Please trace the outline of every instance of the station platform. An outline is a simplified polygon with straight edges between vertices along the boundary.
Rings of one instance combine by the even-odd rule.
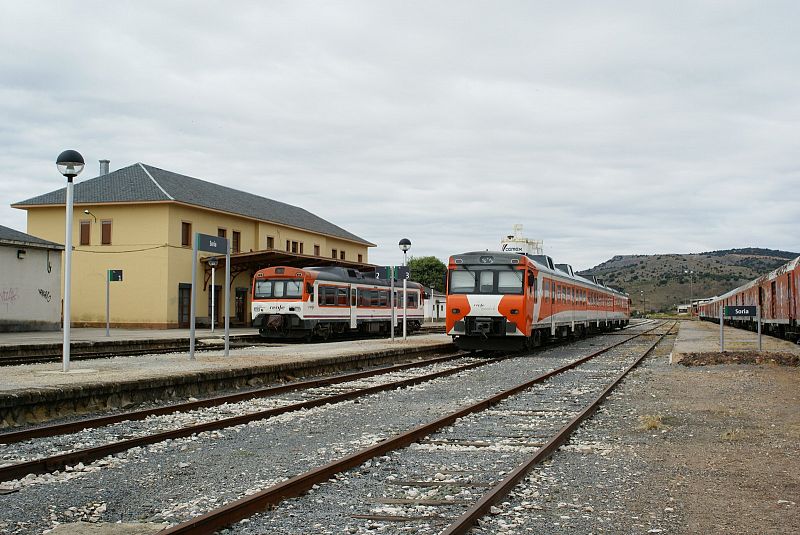
[[[686,320],[680,322],[680,328],[672,352],[671,363],[676,364],[686,355],[692,353],[720,352],[720,332],[719,323],[695,320],[691,321]],[[725,325],[724,330],[725,352],[758,352],[758,333],[732,327]],[[762,352],[786,353],[800,355],[800,345],[772,336],[762,335]]]
[[[412,358],[432,353],[456,352],[456,348],[445,334],[420,334],[401,339],[376,338],[305,344],[296,343],[259,345],[231,350],[228,357],[223,356],[223,331],[198,330],[195,360],[189,360],[188,351],[71,361],[69,371],[65,373],[60,362],[0,367],[0,429],[24,424],[41,422],[96,410],[121,409],[146,401],[180,399],[211,394],[218,390],[256,387],[266,383],[387,363],[402,358]],[[0,333],[0,349],[46,343],[52,344],[63,335],[59,333]],[[124,344],[144,339],[189,339],[188,330],[148,331],[112,331],[113,341]],[[80,341],[106,343],[105,329],[73,329],[71,339]],[[255,329],[231,329],[231,340],[256,335]]]

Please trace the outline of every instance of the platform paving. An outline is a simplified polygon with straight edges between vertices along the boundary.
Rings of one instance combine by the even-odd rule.
[[[707,352],[720,352],[720,331],[718,323],[697,320],[691,321],[687,320],[681,322],[671,357],[671,363],[678,363],[685,354]],[[758,333],[732,327],[726,325],[724,329],[725,351],[758,351]],[[788,353],[800,355],[800,345],[776,337],[762,335],[762,351]]]
[[[252,387],[279,380],[383,364],[398,359],[432,352],[456,351],[449,337],[443,334],[424,334],[394,339],[368,339],[306,344],[294,343],[231,349],[228,357],[224,355],[220,337],[199,339],[194,361],[190,359],[187,351],[71,361],[69,372],[63,372],[60,362],[1,367],[0,372],[0,428],[45,421],[73,414],[105,409],[122,408],[141,402],[157,399],[177,399],[210,394],[220,390]],[[149,331],[156,336],[164,331]]]

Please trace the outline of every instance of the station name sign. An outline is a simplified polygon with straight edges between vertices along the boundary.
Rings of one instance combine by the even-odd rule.
[[[757,314],[757,306],[726,306],[723,314],[727,317],[755,317]]]
[[[225,238],[197,233],[196,236],[198,250],[208,252],[223,254],[227,254],[227,247],[228,243],[226,238]]]

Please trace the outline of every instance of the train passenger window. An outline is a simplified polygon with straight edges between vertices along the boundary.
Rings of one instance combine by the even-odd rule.
[[[479,293],[491,293],[493,289],[494,285],[494,277],[492,271],[483,271],[479,273]]]
[[[348,301],[347,296],[348,292],[347,288],[337,288],[337,306],[347,306]]]
[[[389,299],[390,295],[388,290],[380,290],[379,292],[378,290],[379,297],[379,301],[378,306],[380,307],[384,307],[388,308],[390,306]]]
[[[476,276],[475,272],[463,270],[456,270],[451,272],[451,278],[449,286],[450,293],[456,294],[463,293],[471,293],[475,291],[476,280]]]
[[[325,287],[325,305],[332,306],[336,306],[336,301],[337,289],[334,287]]]
[[[418,300],[419,294],[415,292],[409,292],[407,298],[408,296],[408,308],[417,308],[418,306]]]
[[[523,278],[523,272],[514,270],[515,271],[502,271],[498,272],[498,293],[503,294],[522,294]],[[481,290],[483,293],[484,283],[484,279],[483,275],[491,275],[491,272],[488,271],[481,273]]]

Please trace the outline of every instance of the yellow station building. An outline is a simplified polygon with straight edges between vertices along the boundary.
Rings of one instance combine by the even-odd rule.
[[[226,237],[231,243],[231,325],[250,325],[250,284],[256,270],[273,265],[309,266],[338,265],[360,268],[368,267],[368,248],[375,245],[302,208],[140,163],[108,173],[108,162],[103,160],[99,177],[76,183],[74,187],[72,282],[72,326],[106,326],[106,280],[109,270],[123,270],[123,281],[110,283],[111,326],[126,328],[175,328],[189,326],[193,241],[195,233]],[[11,205],[27,211],[27,233],[54,242],[64,242],[66,187]],[[198,325],[210,323],[212,287],[216,289],[215,321],[223,319],[224,256],[220,256],[213,283],[205,252],[198,265]]]

